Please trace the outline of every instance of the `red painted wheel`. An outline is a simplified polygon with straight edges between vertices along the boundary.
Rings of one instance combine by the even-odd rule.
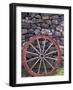
[[[22,49],[22,64],[26,71],[32,76],[40,76],[53,75],[56,71],[57,66],[61,63],[61,54],[59,46],[56,41],[51,38],[51,37],[44,35],[37,35],[39,36],[34,36],[30,38],[28,42],[25,44],[24,45]]]

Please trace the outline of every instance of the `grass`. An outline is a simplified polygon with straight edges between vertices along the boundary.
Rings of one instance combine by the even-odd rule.
[[[57,69],[57,74],[55,75],[64,75],[64,68],[61,68]]]

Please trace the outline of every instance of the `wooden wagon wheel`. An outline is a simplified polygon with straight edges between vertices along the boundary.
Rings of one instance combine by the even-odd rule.
[[[40,35],[36,36],[30,37],[29,41],[23,46],[22,51],[22,64],[25,68],[26,71],[32,76],[40,76],[53,75],[57,67],[57,64],[58,66],[61,62],[61,54],[60,49],[56,41],[51,38],[51,37],[44,35]]]

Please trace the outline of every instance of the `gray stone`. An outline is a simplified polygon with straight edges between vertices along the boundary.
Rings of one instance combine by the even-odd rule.
[[[53,33],[51,32],[50,31],[48,35],[51,35],[51,37]]]
[[[37,27],[37,29],[41,30],[41,27]]]
[[[65,43],[64,42],[64,38],[62,38],[64,37],[60,38],[61,42]]]
[[[51,29],[52,33],[56,32],[55,31],[55,29]]]
[[[26,34],[27,33],[27,29],[22,29],[22,34]]]
[[[61,15],[60,18],[61,21],[64,21],[64,15]]]
[[[21,22],[24,23],[27,21],[24,19],[22,19]]]
[[[41,19],[36,19],[36,23],[42,23],[44,21]]]
[[[34,18],[36,14],[35,13],[31,13],[30,15],[33,19]]]
[[[62,35],[64,38],[64,31],[62,31]]]
[[[41,34],[52,35],[52,31],[51,33],[50,29],[42,29],[41,32]]]
[[[39,35],[40,34],[40,30],[39,29],[35,29],[35,31],[34,31],[36,35]]]
[[[30,29],[31,27],[32,26],[28,23],[22,23],[22,28],[26,29]]]
[[[25,40],[28,41],[29,39],[29,34],[26,34],[25,36]]]
[[[49,25],[44,23],[42,23],[41,26],[43,28],[49,28]]]
[[[26,20],[29,20],[29,17],[25,17]]]
[[[61,32],[65,29],[63,27],[59,25],[59,26],[56,27],[56,31],[57,30]]]
[[[37,25],[35,24],[31,24],[31,28],[34,29],[38,28],[37,27]]]
[[[25,23],[35,23],[31,20],[25,20]]]
[[[53,19],[51,15],[49,18],[51,21]]]
[[[60,17],[58,15],[54,15],[53,17],[52,15],[52,19],[58,19]]]
[[[28,30],[29,33],[29,31],[33,32],[35,30],[31,28],[31,29]]]
[[[49,16],[42,16],[43,21],[44,20],[49,19]]]
[[[51,20],[46,20],[45,22],[50,25],[51,25]]]
[[[52,20],[52,24],[56,24],[57,26],[58,22],[57,20],[56,20]]]
[[[34,32],[35,31],[28,31],[28,35],[32,34],[33,36]]]
[[[36,22],[36,18],[32,18],[32,20],[35,24]]]
[[[40,19],[42,17],[40,15],[36,15],[35,17]]]
[[[29,37],[33,36],[33,33],[31,33],[28,35]]]
[[[25,40],[25,35],[22,35],[22,40]]]
[[[64,27],[64,22],[63,20],[60,24],[60,25]]]
[[[61,32],[57,31],[55,31],[55,36],[61,36]]]
[[[40,23],[36,23],[37,27],[41,27],[41,24]]]
[[[43,30],[41,30],[41,34],[45,34],[47,33]]]
[[[27,17],[27,13],[22,13],[22,19],[26,17]]]

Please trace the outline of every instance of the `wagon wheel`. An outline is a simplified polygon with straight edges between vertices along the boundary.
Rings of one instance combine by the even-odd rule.
[[[56,71],[57,66],[61,63],[61,59],[60,61],[61,56],[60,49],[56,41],[54,41],[51,37],[44,35],[37,35],[39,36],[34,36],[30,38],[28,42],[23,46],[22,51],[22,64],[25,68],[26,71],[32,76],[40,76],[53,75]]]

